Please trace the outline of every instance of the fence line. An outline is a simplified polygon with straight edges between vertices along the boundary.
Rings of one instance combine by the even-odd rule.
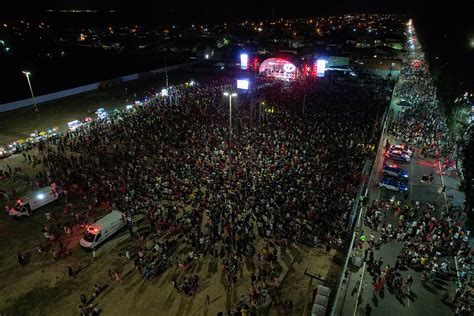
[[[120,85],[123,82],[135,80],[152,76],[154,74],[162,73],[166,70],[171,71],[184,68],[191,65],[200,62],[198,61],[190,62],[167,67],[160,68],[140,73],[137,73],[112,79],[64,90],[38,96],[35,97],[37,105],[43,103],[75,95],[103,88]],[[32,98],[31,98],[0,104],[0,112],[4,112],[33,105],[34,103]]]

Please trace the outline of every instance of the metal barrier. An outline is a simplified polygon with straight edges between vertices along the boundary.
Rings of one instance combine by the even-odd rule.
[[[356,224],[354,228],[350,244],[347,253],[343,269],[340,276],[336,293],[331,310],[331,316],[334,316],[335,314],[344,280],[346,280],[346,273],[349,261],[352,256],[354,245],[356,238],[360,231],[361,221],[362,216],[365,212],[365,207],[361,208],[358,200],[357,203],[356,213],[360,208],[360,210],[357,214],[357,219]],[[393,97],[393,91],[391,99],[390,97],[389,106],[385,110],[383,117],[383,127],[380,136],[378,144],[376,148],[376,155],[378,155],[380,149],[382,145],[384,135],[387,128],[387,122],[388,114],[390,107],[391,101]],[[377,165],[378,160],[378,156],[376,156],[372,166],[372,170],[364,193],[364,197],[368,197],[368,192],[373,179],[375,168]],[[343,301],[341,304],[341,311],[343,307]]]

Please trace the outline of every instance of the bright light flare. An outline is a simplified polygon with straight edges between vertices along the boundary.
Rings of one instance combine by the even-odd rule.
[[[242,70],[247,70],[248,68],[248,54],[242,53],[240,56],[240,65]]]
[[[233,92],[235,93],[223,92],[223,95],[227,97],[229,96],[234,97],[238,96],[237,95],[237,93]]]
[[[249,80],[247,79],[238,79],[237,82],[237,88],[243,90],[248,90],[249,88]]]
[[[326,69],[327,61],[327,60],[322,59],[318,59],[316,63],[316,69],[318,78],[319,77],[324,77]]]

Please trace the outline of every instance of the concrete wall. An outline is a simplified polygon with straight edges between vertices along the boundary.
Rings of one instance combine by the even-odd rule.
[[[35,97],[37,104],[43,103],[54,100],[74,95],[94,90],[98,89],[100,83],[95,83],[87,85],[52,93]],[[4,112],[20,108],[31,106],[34,104],[32,98],[28,98],[30,99],[26,99],[3,104],[0,105],[0,112]]]
[[[341,56],[329,56],[327,66],[344,66],[349,65],[350,59],[349,57]]]
[[[159,68],[146,72],[133,74],[109,80],[90,84],[74,88],[34,97],[36,98],[36,103],[39,104],[83,93],[95,90],[102,87],[113,86],[119,85],[121,82],[125,82],[147,77],[153,74],[161,73],[165,72],[165,68]],[[0,104],[0,112],[4,112],[34,105],[32,98],[21,100]],[[184,68],[193,64],[200,62],[199,60],[191,62],[167,67],[167,71],[171,71]]]

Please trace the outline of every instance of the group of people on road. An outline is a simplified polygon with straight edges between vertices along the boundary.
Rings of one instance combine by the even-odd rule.
[[[440,215],[436,214],[436,207],[428,203],[422,206],[413,201],[404,205],[399,201],[393,204],[382,202],[377,202],[370,206],[366,215],[371,218],[369,226],[380,233],[379,239],[370,245],[374,246],[366,250],[365,258],[369,267],[368,271],[374,277],[374,294],[379,293],[384,286],[386,279],[388,287],[391,292],[394,288],[390,281],[400,279],[399,283],[394,283],[396,295],[400,297],[411,294],[407,290],[414,280],[410,277],[404,281],[400,276],[400,272],[410,269],[422,273],[422,284],[427,287],[439,288],[444,280],[452,280],[456,278],[452,257],[464,258],[464,263],[468,263],[470,252],[468,241],[471,233],[463,230],[462,219],[458,211],[451,209],[443,211]],[[391,241],[397,241],[403,244],[402,250],[396,259],[394,266],[383,265],[383,259],[374,260],[374,253],[372,249],[377,249],[380,245]],[[466,278],[461,277],[459,286],[464,290],[466,300],[451,301],[459,310],[468,311],[468,294],[469,288],[466,282]],[[398,220],[396,226],[390,223],[391,213]],[[471,267],[460,265],[461,270],[467,270]]]
[[[397,119],[392,120],[387,131],[400,142],[417,148],[416,154],[425,158],[429,155],[438,160],[441,156],[449,158],[452,153],[453,145],[449,137],[447,125],[439,105],[434,84],[428,72],[422,66],[422,69],[414,69],[411,64],[405,63],[403,69],[401,83],[396,87],[400,87],[398,93],[398,97],[403,100],[410,99],[416,99],[416,102],[412,104],[404,111],[402,116]]]
[[[380,236],[376,241],[373,233],[369,242],[372,248],[367,250],[365,256],[369,269],[369,273],[373,276],[374,296],[379,295],[385,286],[400,299],[406,296],[410,297],[410,288],[414,278],[410,276],[403,281],[400,272],[409,269],[422,273],[421,282],[423,286],[439,289],[444,280],[455,280],[459,277],[458,289],[454,298],[447,292],[442,298],[443,302],[450,304],[456,315],[471,315],[472,311],[469,301],[470,288],[467,279],[471,261],[469,243],[470,231],[465,228],[463,215],[461,211],[444,202],[439,196],[433,196],[432,202],[422,204],[418,201],[405,202],[397,201],[376,201],[367,208],[365,222],[373,231],[377,231]],[[445,166],[450,166],[452,143],[449,138],[446,122],[439,108],[434,85],[425,66],[417,67],[407,63],[402,71],[400,84],[396,90],[399,98],[411,102],[412,106],[389,124],[388,133],[392,135],[400,142],[411,148],[416,159],[434,158],[433,170],[438,170],[438,161]],[[377,249],[382,244],[394,240],[403,243],[402,252],[398,255],[394,266],[384,265],[382,258],[375,260],[372,249]],[[453,260],[458,260],[459,272],[456,276]],[[431,184],[433,172],[425,180]]]

